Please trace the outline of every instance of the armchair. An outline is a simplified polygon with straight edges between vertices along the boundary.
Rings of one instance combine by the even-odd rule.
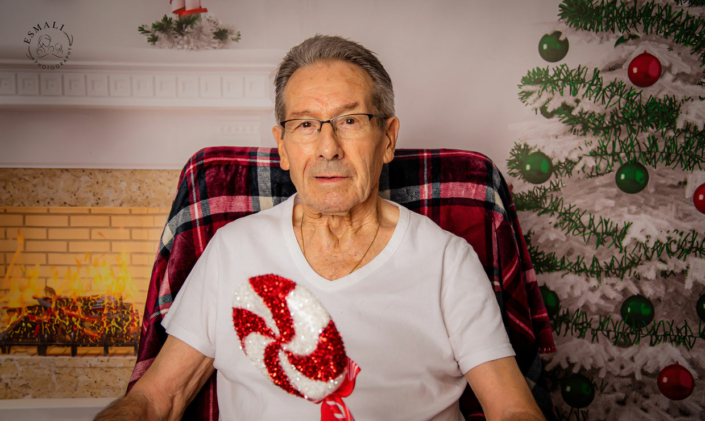
[[[516,353],[516,360],[546,418],[555,419],[552,402],[544,381],[540,353],[549,353],[555,350],[547,315],[508,187],[501,174],[490,160],[479,153],[448,149],[424,150],[398,149],[394,161],[384,166],[380,179],[380,195],[430,218],[442,228],[466,239],[476,251],[491,282],[503,316],[504,325]],[[175,199],[163,233],[153,269],[144,316],[137,362],[128,390],[150,366],[167,337],[161,321],[195,263],[216,231],[231,221],[276,205],[296,192],[287,172],[279,168],[277,149],[262,148],[212,147],[199,151],[188,161],[181,174]],[[214,374],[188,408],[185,419],[218,420],[218,409]],[[469,386],[460,400],[461,411],[467,420],[485,419],[480,406]]]

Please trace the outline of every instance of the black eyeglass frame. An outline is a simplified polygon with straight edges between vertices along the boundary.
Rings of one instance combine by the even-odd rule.
[[[323,124],[327,123],[331,124],[331,126],[335,133],[336,127],[332,125],[332,121],[343,117],[352,116],[356,116],[363,115],[368,117],[370,122],[373,117],[382,118],[388,118],[383,115],[378,114],[354,113],[352,114],[346,114],[334,117],[328,120],[321,120],[313,118],[301,118],[291,119],[279,122],[283,129],[285,129],[285,124],[291,121],[301,120],[306,121],[317,121],[321,124],[318,130],[319,132],[322,130]],[[282,130],[282,137],[284,133]]]

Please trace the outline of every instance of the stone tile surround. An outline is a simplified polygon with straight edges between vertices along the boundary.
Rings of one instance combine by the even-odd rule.
[[[68,169],[22,168],[0,168],[0,206],[46,206],[91,207],[170,207],[176,190],[180,170],[134,170],[112,169]]]
[[[57,398],[110,398],[122,396],[125,392],[136,358],[131,356],[93,357],[78,357],[56,356],[39,357],[20,354],[0,355],[0,399]]]

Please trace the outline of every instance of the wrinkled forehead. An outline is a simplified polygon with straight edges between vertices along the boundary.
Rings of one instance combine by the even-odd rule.
[[[284,97],[286,105],[286,118],[298,117],[310,112],[312,117],[334,117],[330,113],[353,111],[364,112],[371,112],[372,79],[362,68],[354,64],[341,61],[321,61],[299,69],[293,73],[284,90]]]

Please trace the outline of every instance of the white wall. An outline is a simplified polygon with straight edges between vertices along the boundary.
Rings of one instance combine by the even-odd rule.
[[[539,117],[520,103],[517,96],[520,79],[530,68],[549,65],[538,56],[537,48],[540,37],[556,25],[559,0],[450,1],[392,0],[319,1],[313,0],[202,0],[202,4],[221,20],[234,24],[243,33],[238,49],[286,49],[317,33],[336,34],[354,39],[376,52],[392,77],[395,86],[397,114],[401,121],[399,148],[454,148],[474,150],[487,154],[502,168],[516,136],[507,125]],[[83,109],[79,112],[62,110],[0,109],[0,162],[4,166],[65,166],[143,168],[180,168],[190,154],[203,146],[218,144],[239,144],[236,140],[216,137],[213,124],[234,114],[222,111],[200,111],[185,119],[183,112]],[[61,21],[74,36],[74,49],[79,55],[81,49],[150,48],[136,29],[139,25],[155,21],[171,9],[168,1],[123,0],[118,2],[83,0],[46,1],[36,0],[0,0],[0,45],[22,45],[22,38],[30,27],[44,21]],[[565,62],[576,65],[594,52],[575,41]],[[259,142],[249,142],[251,146],[275,146],[270,133],[264,129]],[[275,121],[269,112],[264,120],[270,125]]]

